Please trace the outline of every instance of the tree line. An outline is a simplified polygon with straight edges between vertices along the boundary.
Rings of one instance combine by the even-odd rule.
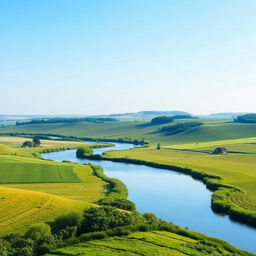
[[[118,119],[112,118],[49,118],[47,119],[33,119],[29,121],[18,121],[16,122],[16,126],[26,125],[31,124],[36,124],[53,123],[66,123],[85,122],[101,123],[106,122],[118,122]]]
[[[247,114],[239,116],[233,120],[235,121],[233,122],[244,123],[256,123],[256,114],[252,114],[254,113],[250,114]]]

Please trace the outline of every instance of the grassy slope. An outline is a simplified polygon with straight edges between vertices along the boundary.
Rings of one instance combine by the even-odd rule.
[[[83,182],[77,183],[43,183],[21,184],[2,184],[2,186],[6,186],[14,188],[18,188],[35,191],[39,191],[56,195],[71,199],[87,202],[96,202],[104,196],[105,188],[106,183],[94,175],[93,171],[90,166],[84,165],[77,165],[73,164],[72,166],[82,181]]]
[[[43,141],[42,147],[28,149],[18,148],[13,148],[0,144],[0,182],[2,183],[0,189],[0,235],[12,232],[22,232],[31,224],[38,222],[51,221],[57,216],[66,212],[75,210],[81,211],[90,204],[88,203],[97,201],[104,196],[106,183],[96,176],[90,166],[68,163],[60,163],[38,159],[32,156],[33,150],[38,152],[44,149],[49,149],[63,147],[77,147],[81,143],[53,141]],[[0,141],[3,140],[14,145],[19,145],[25,138],[9,137],[1,137]]]
[[[171,136],[166,136],[155,132],[155,131],[165,125],[150,126],[146,126],[141,122],[113,123],[91,123],[85,122],[69,124],[65,123],[53,124],[40,124],[16,126],[5,128],[0,128],[0,133],[13,133],[17,132],[22,133],[46,133],[76,136],[81,137],[104,138],[123,138],[140,139],[144,138],[152,143],[160,143],[164,145],[168,145],[190,143],[202,142],[218,140],[234,139],[252,137],[256,137],[256,133],[255,124],[243,124],[228,122],[223,122],[206,122],[203,126],[197,127],[183,133]]]
[[[250,255],[242,251],[230,252],[222,247],[221,242],[214,243],[209,241],[204,244],[198,240],[193,239],[170,232],[162,231],[156,231],[152,232],[136,232],[124,237],[114,237],[101,240],[96,240],[56,250],[44,256],[70,255],[79,256],[133,256],[137,255],[154,256],[160,256],[164,255],[169,256],[196,255],[197,256],[211,255],[213,256]]]
[[[82,182],[82,181],[77,174],[74,169],[72,165],[68,164],[61,163],[57,163],[50,161],[46,161],[38,159],[29,158],[13,155],[0,155],[0,163],[1,161],[0,170],[0,183],[40,183],[63,182]]]
[[[88,203],[68,199],[44,193],[39,192],[35,192],[11,188],[0,187],[0,192],[1,196],[0,201],[0,236],[7,233],[22,232],[30,225],[34,223],[40,222],[51,221],[57,216],[66,212],[73,210],[80,211],[91,205]]]

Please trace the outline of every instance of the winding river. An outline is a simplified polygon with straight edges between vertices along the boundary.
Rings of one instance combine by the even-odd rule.
[[[208,191],[202,182],[195,180],[189,176],[173,171],[161,169],[140,165],[113,162],[100,160],[81,160],[76,157],[76,150],[68,150],[64,151],[42,154],[43,158],[58,161],[68,160],[73,162],[82,163],[90,163],[103,166],[106,176],[117,178],[123,181],[127,186],[129,193],[128,198],[136,203],[138,211],[142,213],[147,212],[154,212],[158,217],[194,231],[200,232],[211,236],[223,239],[237,247],[252,252],[256,253],[256,229],[250,227],[230,220],[228,216],[222,216],[215,213],[211,210],[211,198],[212,192]],[[94,149],[94,154],[101,154],[110,150],[121,150],[133,148],[134,144],[122,143],[115,143],[115,147]]]

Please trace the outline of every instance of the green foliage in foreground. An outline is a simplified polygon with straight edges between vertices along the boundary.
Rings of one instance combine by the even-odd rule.
[[[79,239],[82,243],[67,247],[51,251],[47,256],[64,255],[72,255],[76,256],[81,255],[94,256],[113,255],[126,256],[133,255],[160,256],[164,255],[168,256],[183,255],[191,255],[202,256],[206,255],[219,256],[240,256],[253,255],[251,254],[237,249],[223,241],[211,238],[206,236],[182,229],[175,225],[160,221],[159,225],[145,224],[127,226],[99,232],[87,233],[80,236]]]
[[[143,218],[137,213],[131,213],[123,211],[118,210],[115,208],[108,206],[101,206],[103,207],[88,208],[84,213],[84,219],[81,227],[80,232],[83,233],[98,231],[104,231],[117,227],[142,223],[144,222]]]
[[[26,238],[29,238],[34,240],[38,240],[48,236],[51,234],[51,230],[50,226],[44,223],[39,223],[30,227],[27,231],[25,235]]]
[[[106,255],[144,255],[148,256],[167,255],[194,255],[201,256],[205,255],[220,256],[248,256],[253,254],[239,250],[223,241],[183,229],[176,225],[158,219],[152,214],[148,213],[143,215],[121,211],[112,207],[105,206],[101,207],[95,207],[85,210],[83,217],[78,214],[72,214],[64,215],[60,218],[56,218],[54,222],[50,224],[53,232],[47,224],[38,224],[29,228],[24,236],[13,234],[7,236],[0,240],[0,256],[7,256],[72,255],[76,256],[81,255],[93,256]],[[96,232],[87,232],[92,230]]]

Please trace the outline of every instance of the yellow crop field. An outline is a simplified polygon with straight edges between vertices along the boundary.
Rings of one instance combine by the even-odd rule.
[[[90,204],[76,200],[72,200],[53,195],[48,194],[39,192],[28,191],[19,189],[0,187],[0,235],[12,232],[22,232],[27,229],[28,226],[34,223],[41,222],[49,221],[53,220],[57,216],[67,212],[76,210],[81,211],[90,205]]]

